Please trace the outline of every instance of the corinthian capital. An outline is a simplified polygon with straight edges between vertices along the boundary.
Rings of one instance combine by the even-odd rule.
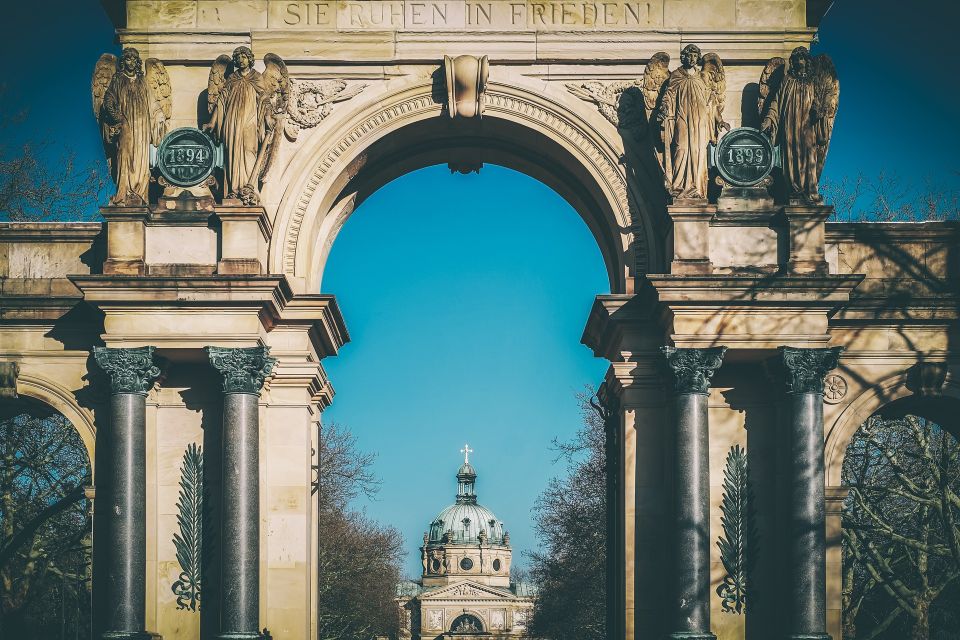
[[[665,357],[667,367],[673,377],[675,392],[679,394],[695,393],[700,394],[707,394],[710,386],[710,380],[722,363],[722,359],[727,347],[723,346],[708,348],[678,348],[665,346],[660,348]]]
[[[153,353],[156,347],[150,346],[135,348],[118,348],[94,347],[94,357],[97,364],[110,378],[111,391],[115,394],[130,393],[145,395],[153,382],[160,375],[160,369],[153,363]]]
[[[827,373],[838,366],[839,357],[844,347],[820,348],[798,348],[782,346],[778,348],[782,355],[784,370],[784,376],[787,393],[795,394],[804,393],[824,394],[824,379]]]
[[[270,373],[277,359],[269,357],[269,347],[237,348],[212,347],[206,347],[211,365],[223,376],[223,393],[228,394],[234,393],[259,394],[265,379]]]

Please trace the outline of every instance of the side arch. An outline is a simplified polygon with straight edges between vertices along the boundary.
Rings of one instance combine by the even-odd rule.
[[[841,413],[828,429],[825,444],[826,486],[842,486],[842,468],[847,448],[855,433],[868,418],[892,403],[916,396],[915,392],[908,387],[909,372],[905,370],[887,377],[860,393]],[[960,401],[960,382],[948,374],[939,397],[951,398]]]
[[[626,292],[633,277],[656,271],[661,260],[654,221],[657,212],[664,215],[661,202],[649,202],[634,178],[628,178],[621,161],[623,146],[576,113],[577,109],[544,92],[542,83],[512,77],[509,83],[491,81],[486,94],[486,109],[480,121],[448,119],[435,80],[421,78],[369,100],[324,134],[312,136],[291,159],[280,181],[285,187],[278,206],[269,258],[270,272],[286,274],[298,292],[318,292],[325,262],[338,230],[363,199],[394,178],[431,164],[485,162],[503,165],[530,175],[554,189],[578,211],[595,237],[607,268],[612,293]]]
[[[20,373],[17,379],[17,394],[42,402],[62,414],[74,427],[78,433],[85,448],[93,477],[95,478],[95,458],[96,429],[92,413],[78,404],[73,393],[61,386],[47,379],[30,374]]]

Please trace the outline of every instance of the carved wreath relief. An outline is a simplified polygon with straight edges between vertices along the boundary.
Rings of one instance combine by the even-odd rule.
[[[301,129],[315,127],[332,112],[333,104],[348,100],[363,91],[367,84],[357,84],[349,87],[347,82],[337,79],[313,81],[290,78],[290,84],[287,111],[288,117],[284,124],[284,132],[289,140],[295,141]]]
[[[180,490],[177,504],[178,512],[177,519],[179,530],[173,537],[177,560],[181,570],[178,579],[170,586],[176,597],[177,609],[199,610],[201,597],[202,545],[204,529],[203,455],[201,446],[191,442],[184,454],[181,469]]]

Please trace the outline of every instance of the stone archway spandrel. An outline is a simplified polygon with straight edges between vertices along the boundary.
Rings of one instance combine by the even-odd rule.
[[[911,388],[909,366],[905,366],[902,370],[884,377],[873,384],[862,388],[859,393],[843,406],[838,415],[825,426],[825,486],[842,486],[842,469],[847,448],[855,433],[867,419],[885,406],[916,394]],[[955,376],[948,374],[942,388],[941,395],[960,399],[960,383]]]
[[[271,273],[285,273],[294,282],[311,282],[309,270],[319,268],[316,244],[329,247],[333,238],[313,238],[320,230],[321,222],[336,204],[333,200],[371,158],[363,156],[371,145],[410,124],[444,116],[444,105],[436,99],[437,90],[432,81],[417,77],[413,82],[385,94],[371,89],[351,101],[349,110],[343,109],[331,129],[314,133],[292,157],[284,180],[286,184],[278,208],[270,255]],[[538,92],[521,81],[506,83],[490,81],[485,97],[485,118],[518,124],[554,141],[567,151],[603,194],[604,204],[610,211],[604,232],[612,238],[618,238],[617,261],[622,267],[631,251],[634,255],[630,268],[640,273],[647,271],[655,251],[651,251],[652,229],[641,208],[645,206],[641,194],[631,186],[621,161],[622,149],[609,140],[610,132],[598,130],[594,125],[578,117],[571,98]],[[328,225],[323,234],[335,234],[337,225]]]

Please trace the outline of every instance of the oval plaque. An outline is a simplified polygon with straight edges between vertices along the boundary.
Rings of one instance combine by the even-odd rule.
[[[162,140],[157,150],[157,167],[161,175],[171,184],[180,187],[189,187],[199,184],[208,178],[217,164],[219,149],[208,135],[196,128],[185,127],[173,130]]]
[[[746,187],[756,185],[769,175],[776,163],[776,150],[769,138],[759,130],[749,127],[740,127],[730,131],[721,138],[715,150],[715,164],[721,177],[728,183],[734,186]]]

